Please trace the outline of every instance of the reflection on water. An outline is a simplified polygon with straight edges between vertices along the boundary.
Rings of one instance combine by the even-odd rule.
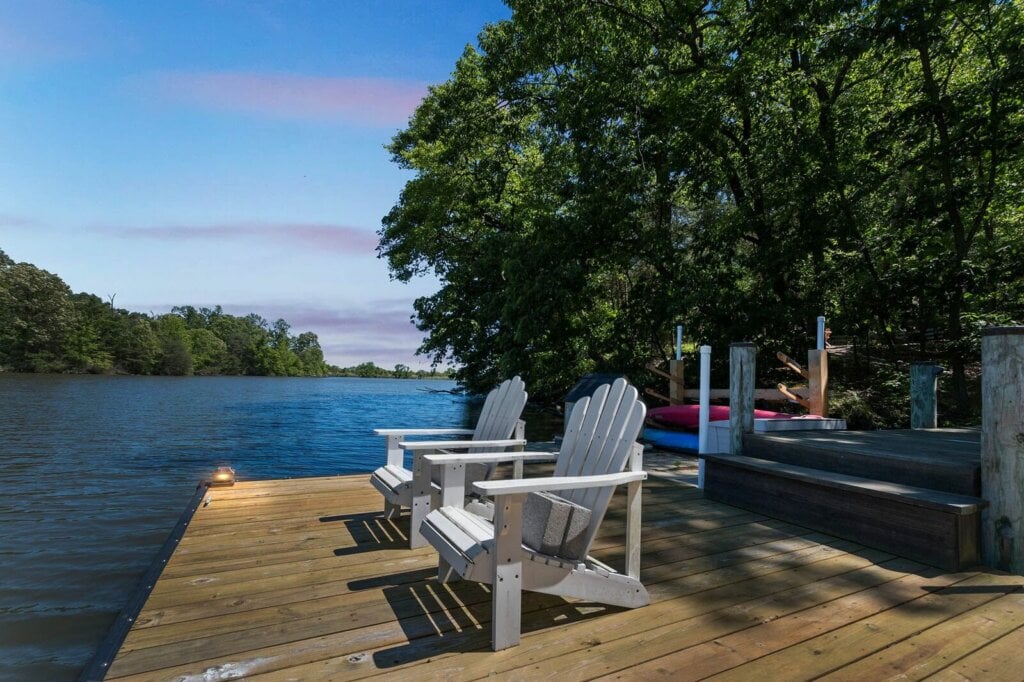
[[[232,464],[241,480],[366,472],[383,462],[383,442],[370,431],[379,426],[467,425],[469,408],[466,398],[422,390],[453,388],[452,382],[360,379],[297,379],[242,377],[113,377],[0,375],[0,679],[75,679],[183,510],[198,481],[220,464]]]

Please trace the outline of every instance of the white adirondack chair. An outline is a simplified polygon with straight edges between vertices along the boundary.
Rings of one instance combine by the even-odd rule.
[[[424,459],[425,455],[439,451],[464,450],[471,452],[493,452],[513,448],[523,449],[526,442],[524,436],[525,425],[520,416],[527,400],[524,381],[518,376],[504,382],[488,394],[475,429],[442,428],[392,429],[374,429],[375,434],[387,437],[387,464],[375,470],[371,476],[371,483],[384,497],[384,515],[389,518],[397,516],[403,506],[411,509],[410,548],[425,546],[426,542],[419,532],[420,524],[432,507],[432,497],[440,500],[440,487],[432,480],[431,467]],[[490,477],[496,465],[486,464],[466,471],[475,480],[484,480]],[[407,436],[444,436],[470,436],[461,440],[425,441],[404,441]],[[413,453],[413,467],[411,471],[403,466],[405,449]]]
[[[443,465],[442,506],[428,514],[419,530],[439,553],[439,580],[446,581],[456,573],[463,578],[492,585],[492,648],[497,651],[520,643],[522,589],[632,608],[649,604],[649,595],[639,580],[641,483],[648,476],[642,469],[642,446],[636,443],[647,411],[634,388],[621,378],[610,384],[601,385],[593,395],[575,403],[557,459],[553,477],[475,482],[472,488],[495,499],[495,517],[492,523],[462,508],[462,467],[472,463],[550,457],[550,453],[499,453],[480,455],[427,455],[426,460],[434,465]],[[524,504],[529,493],[556,492],[561,497],[589,511],[589,521],[582,533],[582,549],[573,560],[541,552],[524,545]],[[621,574],[587,555],[616,486],[628,483],[626,550],[626,574]],[[537,513],[531,511],[525,527],[531,536],[536,536]],[[528,505],[537,510],[535,498]]]

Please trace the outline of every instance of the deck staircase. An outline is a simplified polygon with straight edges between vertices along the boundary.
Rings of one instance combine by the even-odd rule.
[[[949,570],[959,570],[979,563],[980,512],[987,504],[980,496],[980,438],[977,431],[962,429],[939,429],[930,431],[840,432],[807,432],[747,434],[742,455],[706,454],[705,497],[799,524]]]

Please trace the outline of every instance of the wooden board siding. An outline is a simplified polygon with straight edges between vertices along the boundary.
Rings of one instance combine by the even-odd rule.
[[[803,431],[748,434],[744,437],[743,455],[867,478],[965,495],[981,496],[980,465],[980,430],[955,428],[927,430],[843,431]]]
[[[984,502],[977,498],[877,481],[742,456],[708,454],[704,490],[708,498],[743,507],[833,534],[950,570],[974,566],[980,562],[978,538],[980,514]]]
[[[522,645],[497,653],[489,651],[490,597],[487,587],[465,581],[442,585],[435,580],[436,556],[430,548],[406,550],[407,516],[395,522],[381,518],[381,498],[363,476],[242,483],[210,491],[210,503],[198,511],[112,665],[106,679],[141,680],[246,678],[251,680],[336,679],[450,679],[559,677],[565,679],[699,679],[718,675],[728,679],[803,679],[829,673],[840,679],[873,679],[905,671],[908,676],[973,674],[989,679],[1017,679],[1024,664],[1024,578],[983,570],[949,573],[704,498],[697,489],[654,478],[644,486],[642,577],[651,594],[652,605],[631,611],[534,594],[524,594]],[[593,550],[598,559],[622,567],[625,495],[617,495]]]

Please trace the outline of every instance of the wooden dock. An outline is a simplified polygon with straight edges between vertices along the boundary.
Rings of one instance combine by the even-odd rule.
[[[408,527],[382,519],[380,496],[362,476],[247,482],[210,490],[123,643],[106,677],[112,680],[263,680],[391,678],[395,679],[560,678],[791,680],[817,678],[859,680],[902,678],[1020,680],[1024,666],[1024,578],[982,569],[950,573],[703,498],[696,488],[653,477],[645,487],[642,574],[653,604],[637,610],[624,610],[534,594],[524,595],[522,645],[497,653],[489,651],[490,596],[485,586],[464,582],[441,585],[435,579],[436,555],[429,549],[403,549]],[[622,564],[622,496],[617,496],[594,549],[596,557],[614,566]]]

